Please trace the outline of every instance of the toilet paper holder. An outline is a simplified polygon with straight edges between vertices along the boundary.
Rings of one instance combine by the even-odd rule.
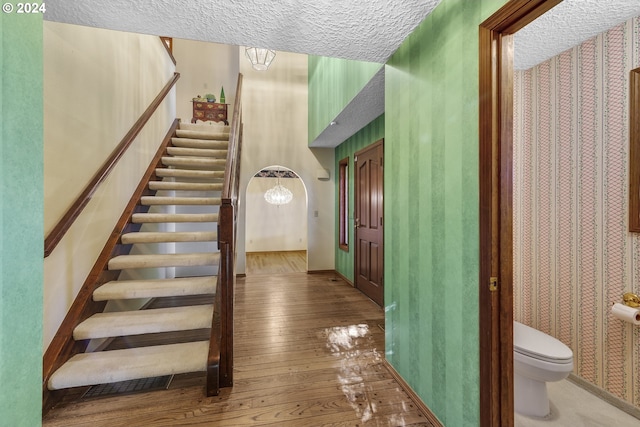
[[[640,297],[636,294],[629,292],[628,292],[623,295],[623,300],[624,304],[630,307],[634,307],[635,308],[640,307]]]

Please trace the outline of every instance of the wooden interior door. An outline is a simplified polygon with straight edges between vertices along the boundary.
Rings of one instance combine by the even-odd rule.
[[[383,264],[384,260],[383,251],[383,139],[356,153],[354,162],[355,166],[355,262],[355,286],[380,306],[383,306],[384,293],[383,284]]]

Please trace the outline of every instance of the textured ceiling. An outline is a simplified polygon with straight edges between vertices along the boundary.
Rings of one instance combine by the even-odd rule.
[[[125,31],[234,45],[264,47],[276,50],[383,63],[390,57],[402,42],[441,0],[380,0],[376,1],[296,0],[137,0],[82,1],[74,0],[58,0],[47,4],[46,20]]]
[[[58,22],[148,34],[242,46],[268,47],[274,50],[384,63],[423,19],[439,4],[441,0],[378,0],[374,1],[336,0],[122,0],[99,1],[58,0],[48,4],[45,19]],[[634,16],[640,15],[640,0],[564,0],[549,12],[514,35],[515,52],[514,65],[516,69],[528,69]],[[339,125],[327,127],[311,145],[319,147],[335,146],[384,111],[384,67],[335,120]]]
[[[579,44],[588,39],[640,14],[640,0],[564,0],[548,12],[518,32],[514,36],[514,68],[522,70],[530,68]]]

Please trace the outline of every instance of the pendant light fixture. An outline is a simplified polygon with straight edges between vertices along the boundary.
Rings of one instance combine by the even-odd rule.
[[[271,204],[277,205],[281,205],[290,203],[293,199],[293,195],[291,191],[285,187],[280,184],[280,173],[278,170],[277,175],[277,184],[265,192],[264,197],[267,202]]]
[[[266,71],[275,57],[276,51],[264,48],[246,47],[245,49],[245,53],[247,57],[250,61],[254,69],[260,71]]]

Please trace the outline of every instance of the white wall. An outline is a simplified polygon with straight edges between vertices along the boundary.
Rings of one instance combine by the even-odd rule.
[[[178,116],[183,122],[190,123],[192,116],[192,98],[198,95],[204,96],[208,93],[214,94],[218,103],[222,86],[224,87],[228,110],[229,122],[231,119],[235,97],[238,74],[238,47],[234,46],[179,39],[173,39],[173,54],[177,64],[176,69],[182,75],[177,84],[177,103],[176,108]],[[193,266],[189,267],[175,267],[175,277],[195,276],[217,274],[217,267],[209,266]],[[193,252],[217,251],[217,242],[185,242],[176,244],[176,251]],[[176,206],[176,213],[218,213],[218,206]],[[189,223],[175,223],[175,231],[187,231],[204,230],[207,226],[203,224]],[[205,197],[219,197],[219,192],[197,192],[190,195]],[[210,223],[210,231],[216,231],[218,226],[214,223]],[[223,126],[214,122],[205,122],[213,126]]]
[[[240,188],[240,198],[245,199],[249,181],[256,172],[269,165],[281,165],[294,171],[300,176],[307,190],[308,200],[307,221],[308,271],[334,269],[334,229],[335,225],[334,198],[334,149],[309,149],[307,140],[308,104],[307,55],[278,52],[269,70],[262,72],[253,70],[244,56],[244,47],[239,47],[240,71],[244,76],[243,99],[244,134]],[[245,229],[247,221],[246,203],[241,203],[239,210],[237,268],[237,273],[245,273]],[[317,180],[317,172],[319,168],[329,169],[331,178],[327,181]]]
[[[158,37],[142,35],[43,21],[44,69],[44,186],[45,234],[51,229],[127,132],[173,75],[175,68]],[[175,117],[175,87],[153,116],[107,179],[103,182],[83,212],[51,255],[44,260],[44,294],[43,333],[44,349],[48,346],[96,260],[114,226]]]
[[[278,206],[267,203],[264,197],[265,192],[277,184],[278,178],[254,177],[248,184],[244,201],[246,206],[246,252],[295,251],[307,249],[307,202],[306,191],[301,180],[296,178],[281,178],[279,183],[292,192],[293,198],[290,203]]]
[[[190,122],[192,115],[192,98],[198,95],[203,96],[208,93],[216,95],[216,102],[219,102],[221,88],[224,87],[226,99],[225,103],[230,104],[227,109],[230,121],[235,97],[238,72],[238,50],[237,46],[226,45],[181,39],[173,39],[173,54],[176,61],[176,69],[182,75],[177,84],[176,108],[177,116],[185,122]]]

